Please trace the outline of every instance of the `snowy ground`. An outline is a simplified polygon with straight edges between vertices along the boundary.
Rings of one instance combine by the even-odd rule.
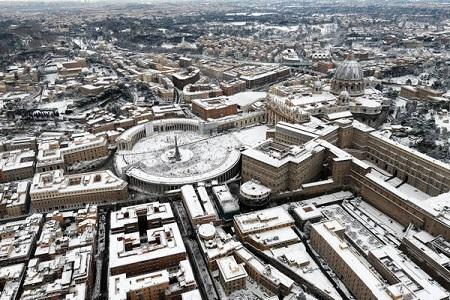
[[[405,85],[408,80],[410,80],[412,85],[417,85],[419,80],[420,79],[416,76],[412,75],[407,75],[398,77],[391,78],[390,82],[401,85]]]
[[[69,167],[68,166],[68,171],[71,172],[75,173],[76,172],[84,172],[93,170],[99,165],[100,165],[105,162],[108,158],[108,156],[104,156],[106,157],[103,157],[88,161],[84,161],[77,163],[74,164]]]
[[[401,109],[405,109],[405,108],[407,101],[407,100],[401,97],[398,97],[395,101],[395,106],[401,108]]]
[[[450,130],[450,118],[447,112],[442,114],[434,114],[433,116],[429,115],[430,118],[434,118],[436,125],[439,128],[446,128],[449,132]]]
[[[214,170],[225,163],[233,151],[237,151],[242,146],[251,146],[264,140],[268,127],[264,125],[259,126],[255,126],[215,136],[202,135],[196,132],[184,131],[172,131],[159,133],[147,138],[142,139],[136,143],[129,155],[125,154],[125,159],[128,165],[141,162],[146,170],[164,177],[183,177],[201,174]],[[174,150],[175,140],[175,135],[183,160],[171,163],[167,158],[167,153]]]
[[[55,84],[55,80],[59,77],[57,73],[50,73],[45,75],[44,76],[43,81],[46,82],[44,81],[48,81],[52,84]]]
[[[225,162],[232,151],[236,151],[242,144],[233,136],[235,135],[228,134],[211,137],[194,132],[180,131],[171,131],[157,134],[139,141],[134,147],[132,151],[133,155],[126,156],[126,161],[130,164],[142,162],[149,171],[168,177],[179,177],[190,176],[204,173],[217,168]],[[162,159],[167,151],[174,148],[176,135],[180,149],[189,150],[192,154],[192,158],[188,160],[174,163],[169,163]]]

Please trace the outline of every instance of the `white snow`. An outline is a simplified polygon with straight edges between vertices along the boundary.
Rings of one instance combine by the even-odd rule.
[[[269,128],[265,125],[258,125],[260,126],[255,126],[239,130],[240,131],[233,132],[233,134],[243,145],[251,147],[265,140],[266,140],[266,133]]]
[[[245,92],[238,93],[228,97],[228,103],[236,104],[241,107],[246,107],[266,97],[268,93],[264,92],[247,91]]]

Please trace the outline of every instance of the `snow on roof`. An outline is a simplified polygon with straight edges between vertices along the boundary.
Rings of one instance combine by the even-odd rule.
[[[333,104],[335,103],[337,99],[336,96],[329,92],[324,92],[317,94],[299,95],[295,95],[289,98],[289,101],[295,106],[302,106],[311,105],[322,106],[322,103],[326,103],[326,105]],[[275,98],[280,98],[280,97],[276,96]]]
[[[270,194],[271,190],[265,186],[253,180],[245,182],[241,185],[240,189],[241,193],[248,196],[257,197],[266,196]]]
[[[117,211],[111,212],[110,225],[112,232],[124,231],[126,227],[138,223],[138,215],[143,215],[144,211],[147,221],[155,220],[168,221],[173,220],[174,216],[170,204],[168,203],[150,202],[152,203],[148,203],[137,205],[124,207]]]
[[[183,185],[181,189],[182,196],[188,212],[192,219],[195,219],[200,217],[209,216],[216,216],[215,210],[210,198],[207,193],[205,187],[199,187],[196,191],[192,185]]]
[[[371,250],[369,255],[376,258],[384,267],[392,272],[407,289],[419,299],[427,300],[428,299],[448,299],[449,295],[445,290],[420,268],[413,262],[397,249],[390,245],[387,245],[380,248],[374,249]]]
[[[87,193],[97,191],[99,188],[112,190],[123,189],[127,183],[123,180],[117,177],[109,170],[103,170],[92,172],[68,175],[64,175],[61,169],[40,173],[36,173],[33,179],[30,191],[33,200],[38,197],[49,197],[49,192],[50,193],[55,192],[57,193],[50,196],[72,193]]]
[[[246,146],[254,146],[263,141],[266,140],[266,133],[269,128],[265,125],[259,125],[255,126],[249,127],[242,129],[233,132],[232,135],[236,137],[241,143],[242,144]]]
[[[181,295],[181,300],[202,300],[202,299],[201,295],[198,289],[194,289],[196,290],[190,290],[192,291],[185,292],[182,294]]]
[[[332,132],[339,127],[335,125],[330,125],[325,123],[319,119],[314,117],[310,117],[310,121],[306,123],[300,124],[293,124],[281,121],[276,124],[276,130],[280,129],[284,129],[302,134],[303,135],[308,135],[313,138],[320,136],[324,136]]]
[[[251,234],[247,238],[254,243],[261,244],[262,248],[267,247],[275,247],[278,245],[285,245],[289,243],[297,242],[300,240],[298,236],[295,232],[291,227],[284,227],[262,232]]]
[[[242,264],[238,264],[233,256],[227,256],[216,260],[221,275],[225,282],[228,282],[236,280],[247,277],[248,276],[246,271]]]
[[[294,222],[293,218],[290,215],[286,210],[279,206],[276,207],[258,211],[240,215],[234,216],[234,220],[235,226],[237,226],[242,234],[244,235],[256,232],[265,231],[284,226],[291,226]]]
[[[313,155],[313,153],[317,153],[323,151],[325,148],[320,145],[315,141],[311,141],[303,145],[302,147],[298,146],[291,146],[269,140],[267,140],[256,148],[247,149],[242,153],[243,155],[270,165],[275,167],[279,167],[289,162],[300,163]],[[282,147],[277,146],[281,145]]]
[[[294,284],[294,281],[285,275],[276,268],[269,264],[264,264],[245,248],[241,246],[241,248],[235,251],[236,255],[240,257],[245,263],[248,266],[260,274],[260,276],[271,283],[276,286],[282,285],[289,291]]]
[[[448,226],[450,226],[450,192],[445,193],[434,197],[432,197],[423,201],[414,201],[415,204],[419,206],[423,209]]]
[[[293,213],[298,216],[298,218],[302,221],[306,221],[311,219],[320,218],[322,217],[322,214],[320,210],[314,205],[310,204],[310,205],[299,206],[295,208],[294,207]]]
[[[285,265],[286,265],[307,282],[308,282],[324,292],[334,299],[342,299],[342,298],[329,280],[322,272],[314,260],[307,251],[303,243],[299,242],[288,246],[278,248],[274,248],[264,251],[264,253],[277,259]]]
[[[352,113],[349,111],[344,111],[340,112],[336,112],[327,114],[327,119],[331,120],[335,120],[337,119],[353,117]]]
[[[348,247],[343,240],[340,239],[338,235],[334,231],[334,227],[329,225],[337,221],[328,221],[324,222],[318,223],[311,225],[312,230],[312,234],[318,234],[321,240],[327,244],[346,266],[352,269],[354,274],[359,277],[359,281],[365,285],[373,294],[378,299],[383,299],[390,300],[392,299],[387,293],[384,288],[384,284],[375,273],[374,273],[362,262],[361,258]]]
[[[142,243],[139,232],[113,234],[110,237],[109,258],[109,265],[110,269],[124,266],[145,261],[157,260],[162,257],[166,256],[175,255],[182,253],[187,253],[178,227],[174,222],[170,224],[166,224],[160,227],[147,230],[147,236],[149,240],[149,243]],[[133,248],[126,251],[125,241],[130,242],[132,241]]]
[[[411,244],[423,255],[429,260],[434,262],[442,266],[448,265],[450,262],[450,257],[449,257],[442,253],[439,253],[434,247],[432,248],[426,244],[436,238],[428,234],[427,232],[423,231],[416,233],[410,231],[405,235],[403,239],[408,241]],[[424,234],[429,235],[431,239],[422,240],[424,239],[420,236]],[[406,244],[408,247],[412,247],[410,245]]]
[[[245,92],[241,92],[230,96],[228,96],[227,102],[231,104],[236,104],[241,107],[245,107],[251,105],[256,102],[266,97],[268,93],[264,92],[246,91]]]

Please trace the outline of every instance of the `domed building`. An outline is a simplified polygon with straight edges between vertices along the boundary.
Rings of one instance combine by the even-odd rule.
[[[343,91],[347,91],[351,97],[363,96],[365,89],[363,71],[360,65],[357,61],[353,60],[346,60],[340,64],[337,69],[331,85],[332,91],[335,95],[339,95]]]
[[[365,80],[363,70],[360,64],[351,58],[340,63],[332,80],[330,85],[325,81],[315,80],[312,78],[296,78],[290,81],[271,86],[266,104],[268,125],[274,125],[281,121],[292,123],[306,123],[310,121],[311,116],[325,119],[328,121],[334,121],[341,118],[347,118],[351,117],[372,127],[376,128],[382,125],[385,121],[389,113],[390,103],[390,99],[384,97],[383,93],[371,86],[370,82]]]
[[[337,100],[337,104],[340,106],[349,105],[350,101],[350,94],[345,90],[343,91],[341,91],[339,95]]]
[[[271,189],[263,185],[257,181],[252,179],[252,180],[246,182],[241,185],[240,190],[239,198],[242,204],[249,207],[258,207],[266,205],[269,202],[270,198]]]

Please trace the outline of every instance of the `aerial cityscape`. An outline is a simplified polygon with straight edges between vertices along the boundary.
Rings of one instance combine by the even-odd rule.
[[[443,0],[420,1],[294,0],[118,0],[110,1],[82,0],[0,0],[0,300],[235,300],[310,300],[317,299],[450,300],[450,2]]]

